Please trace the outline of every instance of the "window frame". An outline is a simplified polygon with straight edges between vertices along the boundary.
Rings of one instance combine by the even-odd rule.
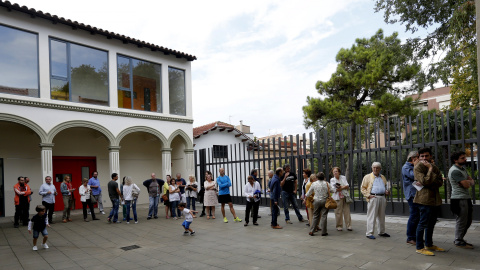
[[[162,81],[162,64],[130,56],[118,53],[117,52],[116,62],[117,86],[117,90],[126,91],[130,92],[131,100],[131,108],[119,108],[124,109],[140,111],[154,113],[163,113],[163,104]],[[160,100],[157,104],[157,108],[160,107],[160,111],[149,111],[134,109],[133,78],[133,59],[149,63],[160,66],[159,87],[159,92]],[[129,63],[129,88],[124,88],[126,87],[119,86],[118,81],[119,76],[118,75],[118,58],[121,57],[128,59]],[[118,96],[117,101],[118,103]]]
[[[61,39],[53,36],[49,36],[48,43],[49,69],[50,99],[58,101],[68,101],[66,100],[57,100],[52,98],[51,89],[52,91],[51,80],[53,79],[65,81],[69,84],[69,98],[68,102],[71,102],[81,104],[85,104],[97,106],[104,106],[111,107],[110,100],[110,82],[109,51],[83,44],[82,44]],[[107,73],[107,105],[101,105],[97,104],[85,103],[74,101],[72,101],[72,94],[71,71],[71,54],[70,47],[71,43],[78,46],[82,46],[91,49],[101,51],[106,53]],[[67,71],[67,75],[66,79],[60,76],[56,76],[52,74],[52,63],[51,44],[52,40],[66,44],[66,49]]]
[[[39,57],[40,59],[39,50],[39,33],[25,29],[5,24],[4,24],[0,22],[0,26],[1,26],[15,30],[24,32],[32,34],[36,36],[36,47],[37,59],[36,63],[37,67],[37,92],[38,92],[37,96],[22,95],[18,94],[2,93],[0,91],[0,94],[4,94],[11,95],[26,97],[40,98],[40,92],[41,94],[40,87],[40,62]]]
[[[186,69],[184,69],[169,65],[168,68],[168,72],[170,68],[183,71],[184,73],[183,79],[184,91],[184,97],[185,97],[184,101],[185,113],[184,115],[180,114],[175,114],[171,112],[170,93],[170,79],[169,82],[169,114],[174,115],[183,116],[187,116],[187,96],[186,91],[187,93],[186,80]]]
[[[212,157],[215,158],[228,159],[228,145],[213,145],[212,148]]]

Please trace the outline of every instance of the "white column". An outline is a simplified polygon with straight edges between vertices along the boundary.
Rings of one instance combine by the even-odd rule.
[[[194,156],[194,150],[192,149],[186,149],[188,150],[184,150],[185,156],[185,163],[186,167],[187,175],[194,175],[195,171]]]
[[[54,145],[53,143],[42,143],[40,144],[41,150],[41,156],[42,176],[42,180],[45,181],[45,177],[48,176],[52,177],[52,179],[54,178],[52,174],[53,174],[52,157],[52,149]]]
[[[120,146],[110,146],[109,149],[109,159],[110,171],[110,175],[114,173],[116,173],[120,175],[119,160],[119,154]]]
[[[166,148],[162,149],[162,171],[163,175],[161,176],[165,177],[167,175],[171,175],[171,169],[172,171],[171,164],[171,153],[172,149],[170,148]],[[172,178],[174,178],[173,176]]]

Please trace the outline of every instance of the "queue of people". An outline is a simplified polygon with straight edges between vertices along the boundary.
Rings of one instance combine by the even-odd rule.
[[[195,217],[197,199],[202,198],[206,220],[215,219],[215,207],[220,203],[224,223],[228,223],[225,208],[226,203],[235,222],[243,221],[236,214],[230,193],[231,181],[222,167],[215,181],[211,171],[205,172],[205,181],[202,187],[192,174],[186,182],[179,173],[174,180],[169,174],[164,181],[152,173],[150,178],[142,183],[148,190],[149,202],[147,220],[158,218],[158,205],[161,200],[164,204],[166,218],[178,219],[184,214],[185,220],[182,224],[186,233],[196,234],[190,227]],[[442,203],[439,190],[445,180],[434,162],[431,149],[423,148],[418,151],[412,151],[408,154],[406,163],[402,166],[402,178],[404,194],[409,206],[410,214],[406,228],[406,243],[416,247],[416,253],[429,256],[446,250],[433,244],[433,233],[437,220],[438,208]],[[327,217],[330,209],[335,209],[335,227],[337,231],[353,230],[350,212],[351,194],[348,178],[341,174],[340,167],[333,167],[331,171],[332,178],[328,181],[323,172],[314,173],[308,168],[303,170],[300,199],[306,208],[310,237],[320,231],[322,236],[327,236]],[[465,241],[465,236],[472,222],[472,204],[470,189],[475,183],[464,167],[466,163],[466,152],[458,151],[451,155],[452,166],[447,175],[452,187],[451,202],[450,208],[456,219],[455,237],[453,242],[456,247],[466,249],[474,249],[473,245]],[[32,193],[25,177],[18,177],[18,183],[14,186],[16,207],[14,226],[18,229],[20,221],[28,226],[34,237],[34,250],[37,250],[36,241],[40,233],[44,235],[43,247],[48,248],[46,241],[48,237],[47,227],[54,223],[52,218],[57,190],[51,182],[51,177],[47,176],[39,191],[43,204],[36,207],[37,214],[29,221],[29,205]],[[385,225],[385,212],[390,189],[389,180],[381,174],[382,164],[374,161],[371,166],[371,173],[364,176],[360,186],[360,190],[367,203],[366,237],[374,241],[377,236],[389,238]],[[271,203],[271,228],[276,229],[283,229],[278,223],[279,205],[282,200],[286,224],[292,224],[289,217],[288,206],[292,205],[299,222],[305,221],[297,206],[296,199],[298,180],[288,164],[269,172],[268,191]],[[107,186],[112,208],[106,220],[110,223],[122,223],[118,218],[118,209],[121,201],[125,206],[124,219],[128,225],[132,219],[130,208],[132,209],[134,222],[138,223],[136,204],[141,191],[129,176],[125,176],[121,187],[117,184],[118,174],[113,173]],[[97,172],[93,172],[91,179],[83,179],[82,184],[78,189],[83,208],[83,220],[88,223],[87,206],[93,220],[99,220],[94,213],[94,204],[98,203],[99,213],[103,213],[103,207],[98,200],[102,196]],[[246,201],[244,226],[248,226],[252,217],[252,224],[258,226],[258,212],[261,198],[263,193],[261,185],[253,175],[249,175],[243,191]],[[61,192],[65,207],[61,221],[65,223],[72,221],[70,213],[74,199],[74,193],[77,189],[72,186],[70,177],[66,176],[61,185]]]

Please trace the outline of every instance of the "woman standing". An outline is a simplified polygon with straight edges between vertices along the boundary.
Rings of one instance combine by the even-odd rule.
[[[314,204],[313,202],[314,194],[311,194],[311,195],[307,197],[305,196],[304,204],[306,205],[307,210],[307,214],[309,222],[309,225],[311,225],[313,221]],[[310,179],[306,186],[305,191],[305,193],[309,191],[311,187],[312,184],[317,181],[317,178],[315,174],[311,174]],[[315,232],[316,232],[321,229],[318,227],[319,223],[315,224]]]
[[[122,206],[123,212],[122,210],[123,217],[123,221],[126,221],[127,209],[126,211],[126,206],[125,202]],[[124,199],[123,188],[125,184],[125,178],[127,177],[123,177],[122,183],[120,187],[120,190],[121,194],[123,197]]]
[[[166,198],[169,198],[169,185],[171,180],[171,176],[169,175],[167,175],[166,178],[166,180],[163,186],[163,194],[166,195]],[[166,219],[168,219],[170,218],[168,214],[170,208],[170,214],[171,216],[170,201],[168,200],[164,200],[162,197],[163,202],[165,207]],[[163,198],[163,195],[162,196]]]
[[[62,198],[63,196],[64,209],[62,219],[62,223],[71,222],[70,215],[71,209],[73,206],[74,199],[73,196],[73,191],[76,189],[72,187],[70,176],[65,176],[63,181],[60,187],[61,188]]]
[[[303,179],[302,188],[302,192],[301,199],[306,206],[307,216],[309,223],[305,225],[310,226],[311,218],[311,214],[308,209],[309,209],[306,204],[306,199],[305,195],[307,191],[306,188],[307,184],[310,183],[310,177],[312,174],[310,169],[307,168],[303,170],[303,174],[302,174],[304,181]]]
[[[311,223],[309,235],[313,236],[317,223],[320,222],[322,232],[322,236],[328,236],[327,229],[327,220],[328,210],[325,206],[326,200],[329,195],[330,197],[329,190],[329,183],[325,180],[325,176],[323,172],[320,172],[316,174],[318,181],[314,182],[306,194],[306,198],[314,193],[314,206],[313,219]]]
[[[257,180],[256,182],[254,178],[254,177],[250,175],[247,179],[248,179],[248,183],[245,185],[244,189],[244,193],[246,197],[247,203],[245,215],[245,221],[244,226],[248,226],[250,214],[250,212],[253,207],[253,225],[258,225],[257,220],[258,216],[258,212],[261,196],[261,187]]]
[[[88,223],[87,216],[87,206],[89,207],[92,218],[92,220],[99,220],[99,219],[95,217],[94,209],[93,205],[91,201],[91,188],[88,184],[89,179],[85,178],[82,180],[82,184],[79,188],[79,193],[81,196],[81,200],[83,208],[83,213],[84,221]]]
[[[178,219],[176,216],[176,210],[180,201],[180,190],[176,183],[175,179],[170,179],[169,192],[169,198],[171,210],[171,214],[173,218],[173,219],[177,220]]]
[[[132,207],[135,223],[136,224],[138,223],[136,207],[136,203],[137,199],[134,195],[134,190],[138,192],[140,189],[136,184],[132,183],[132,180],[130,176],[126,176],[125,179],[125,185],[123,185],[123,197],[125,201],[127,215],[126,213],[126,223],[129,224],[130,218],[130,207]]]
[[[196,211],[196,207],[195,204],[198,192],[198,185],[197,183],[194,175],[190,175],[189,177],[189,181],[187,184],[185,189],[186,193],[187,208],[191,210],[192,210]],[[190,204],[192,203],[192,208],[190,208]]]
[[[348,192],[349,186],[347,180],[345,176],[341,175],[341,171],[339,167],[333,167],[332,172],[334,177],[330,179],[330,182],[332,189],[333,194],[332,197],[337,203],[337,208],[335,209],[336,227],[338,231],[342,231],[343,227],[343,220],[345,220],[345,225],[348,231],[352,231],[350,209],[350,205],[346,203],[346,196],[348,196]]]
[[[215,220],[215,207],[218,203],[218,201],[216,183],[213,179],[212,175],[211,174],[207,174],[206,176],[206,180],[204,184],[205,190],[204,200],[204,204],[206,207],[207,219],[210,219],[210,214],[213,220],[214,218]]]

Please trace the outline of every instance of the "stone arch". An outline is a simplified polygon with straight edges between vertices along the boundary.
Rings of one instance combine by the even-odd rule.
[[[186,151],[187,150],[193,150],[193,143],[191,139],[183,130],[179,129],[177,129],[171,134],[168,140],[168,148],[172,148],[172,145],[171,145],[174,139],[178,136],[180,136],[184,140],[186,148],[185,146]]]
[[[127,135],[136,132],[144,132],[149,133],[155,136],[159,139],[162,144],[163,147],[166,147],[168,142],[166,138],[162,133],[157,130],[150,127],[144,126],[132,126],[134,127],[129,127],[120,132],[117,136],[116,141],[116,145],[120,145],[121,140]]]
[[[53,128],[52,128],[48,134],[48,143],[52,143],[56,135],[60,132],[66,129],[76,127],[80,127],[89,128],[98,131],[105,136],[110,143],[110,146],[117,146],[115,137],[108,129],[103,126],[93,122],[80,120],[72,120],[74,121],[69,121],[62,123],[59,124]]]
[[[8,114],[0,114],[0,121],[6,121],[16,123],[27,127],[31,129],[39,136],[41,143],[47,143],[48,141],[48,136],[44,129],[34,122],[28,119],[19,116]]]

